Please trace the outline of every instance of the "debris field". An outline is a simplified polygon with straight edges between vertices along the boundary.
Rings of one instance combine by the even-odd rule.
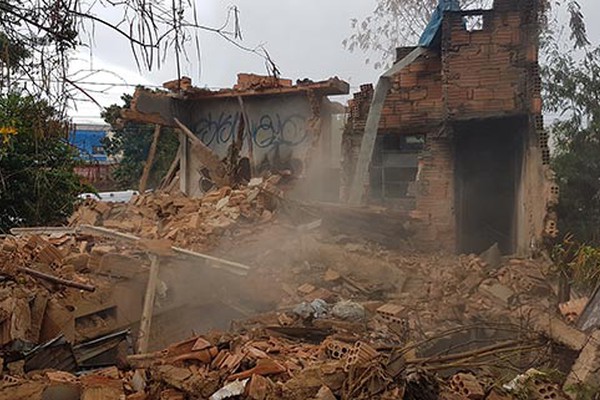
[[[545,8],[539,0],[494,0],[492,10],[461,10],[459,2],[441,1],[417,46],[397,48],[395,61],[375,85],[364,84],[346,106],[329,101],[329,96],[350,94],[350,84],[335,77],[319,82],[240,73],[235,87],[216,91],[192,86],[191,79],[182,76],[164,84],[166,92],[138,88],[120,120],[156,126],[138,188],[140,193],[124,204],[84,199],[64,226],[15,228],[0,238],[0,399],[121,400],[276,400],[525,400],[600,399],[600,291],[565,295],[564,282],[548,255],[547,244],[557,237],[556,209],[559,191],[550,168],[550,152],[542,114],[540,68],[538,62],[540,23]],[[145,190],[163,126],[178,134],[180,148],[159,188]],[[468,30],[465,21],[481,21]]]
[[[546,370],[562,371],[569,381],[596,361],[583,354],[590,345],[588,336],[574,326],[586,303],[586,298],[558,305],[549,263],[543,259],[512,259],[499,256],[493,249],[479,256],[454,256],[420,253],[406,248],[394,249],[331,231],[315,223],[292,225],[299,215],[290,211],[294,206],[276,186],[281,177],[273,176],[236,190],[221,188],[198,200],[158,192],[136,197],[127,205],[85,201],[71,219],[71,227],[19,229],[1,240],[1,286],[3,379],[0,398],[61,398],[80,399],[511,399],[524,392],[534,399],[568,399],[565,389]],[[123,302],[142,299],[151,269],[150,253],[160,255],[162,268],[178,257],[178,248],[209,252],[218,260],[228,255],[233,265],[256,252],[238,284],[252,289],[236,290],[234,280],[229,287],[229,304],[255,304],[259,308],[232,322],[229,329],[214,329],[198,334],[167,338],[168,347],[144,352],[132,350],[141,306],[131,312]],[[119,294],[121,300],[115,303],[114,294],[123,286],[128,293],[134,285],[140,288],[135,295]],[[157,285],[155,302],[169,302],[168,295],[161,296]],[[256,245],[276,235],[278,245]],[[237,246],[217,249],[218,242],[234,242]]]

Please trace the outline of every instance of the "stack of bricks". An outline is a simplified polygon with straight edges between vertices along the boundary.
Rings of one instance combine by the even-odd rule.
[[[542,163],[547,166],[550,162],[550,158],[549,137],[547,130],[545,130],[543,116],[540,114],[535,114],[531,116],[530,129],[536,133],[538,145],[540,149],[542,157]]]
[[[526,50],[525,62],[527,70],[527,101],[529,105],[530,119],[530,131],[535,132],[538,146],[541,152],[542,159],[542,163],[547,166],[550,162],[550,149],[548,143],[548,133],[544,128],[544,123],[542,114],[541,81],[539,66],[538,44],[539,26],[538,21],[540,13],[544,11],[540,7],[539,2],[532,0],[525,2],[522,17],[524,35],[522,45]],[[498,6],[502,3],[506,3],[510,4],[516,0],[496,0]],[[512,4],[513,8],[518,5]]]
[[[351,133],[362,134],[364,131],[374,91],[373,86],[370,84],[360,85],[360,92],[354,93],[353,99],[349,101],[349,122],[351,125]]]
[[[341,161],[342,169],[342,175],[340,191],[340,199],[345,200],[348,198],[348,191],[352,181],[359,153],[372,98],[374,92],[372,84],[368,84],[360,86],[360,92],[355,93],[352,99],[348,102],[349,110],[348,120],[342,136],[342,157]]]
[[[237,82],[234,86],[234,90],[239,91],[254,90],[274,88],[283,87],[292,87],[292,81],[288,79],[283,79],[271,76],[265,76],[253,74],[239,73]]]

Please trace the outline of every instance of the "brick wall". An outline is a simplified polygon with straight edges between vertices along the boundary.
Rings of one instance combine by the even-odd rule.
[[[374,90],[371,84],[361,85],[359,92],[353,94],[353,98],[348,103],[348,119],[342,136],[341,153],[341,170],[342,168],[340,187],[340,200],[344,202],[348,200],[349,190],[354,173],[362,140]]]
[[[448,138],[438,138],[443,119],[441,59],[437,52],[431,51],[417,60],[394,77],[393,86],[386,99],[380,123],[379,134],[405,134],[426,133],[426,149],[421,156],[421,170],[416,193],[416,209],[412,215],[422,221],[415,237],[421,249],[442,249],[448,251],[455,251],[455,236],[453,154],[452,141]],[[347,191],[352,179],[373,94],[373,86],[364,84],[349,102],[349,115],[342,141],[342,181],[340,197],[343,201],[347,199]]]
[[[453,169],[453,151],[451,141],[447,138],[437,138],[444,119],[444,110],[442,84],[442,60],[439,52],[431,50],[394,76],[392,88],[386,99],[383,110],[379,128],[379,134],[407,134],[426,133],[426,148],[420,157],[421,169],[416,194],[416,208],[412,215],[422,221],[416,235],[416,240],[422,249],[441,249],[454,252],[455,246],[455,231]],[[398,52],[401,56],[409,51],[406,52]]]
[[[392,131],[396,133],[419,133],[424,132],[441,123],[443,118],[441,59],[438,52],[432,50],[423,55],[410,65],[394,76],[392,89],[388,95],[383,109],[379,127],[380,131],[388,133]]]
[[[466,119],[519,114],[541,113],[540,81],[538,63],[538,38],[539,0],[495,0],[493,10],[448,12],[444,16],[442,35],[443,88],[445,103],[445,110],[449,119]],[[476,20],[480,22],[478,28],[474,28]]]
[[[526,55],[528,50],[522,45],[526,31],[522,30],[523,17],[519,12],[511,11],[500,12],[496,10],[483,12],[473,15],[468,15],[464,12],[450,12],[445,15],[443,26],[442,52],[443,70],[443,86],[446,110],[450,119],[465,119],[525,113],[529,112],[526,95],[527,71]],[[482,16],[483,25],[481,30],[466,31],[464,24],[464,17],[474,19]]]
[[[523,207],[520,211],[519,244],[529,243],[530,239],[539,237],[540,223],[544,205],[539,202],[544,174],[542,163],[547,163],[549,153],[541,115],[541,103],[537,40],[539,11],[535,0],[495,0],[493,11],[466,11],[446,13],[443,20],[441,54],[434,50],[430,50],[393,77],[393,87],[387,96],[379,126],[379,135],[426,133],[426,149],[421,156],[421,170],[417,184],[415,216],[424,222],[415,240],[421,247],[442,249],[452,251],[456,249],[456,222],[454,206],[454,143],[448,128],[453,121],[519,115],[530,115],[530,127],[526,142],[530,144],[524,156],[524,167],[519,200]],[[346,183],[352,178],[372,95],[372,87],[364,86],[351,102],[350,116],[343,139],[343,169]],[[465,30],[464,18],[480,17],[482,22],[479,30]],[[397,61],[407,55],[413,48],[397,49]]]
[[[454,208],[454,152],[452,140],[446,137],[436,138],[435,134],[427,135],[426,151],[421,154],[422,169],[417,184],[417,207],[413,215],[422,221],[421,230],[417,232],[416,238],[424,249],[440,249],[448,251],[454,251],[456,247],[456,224]]]

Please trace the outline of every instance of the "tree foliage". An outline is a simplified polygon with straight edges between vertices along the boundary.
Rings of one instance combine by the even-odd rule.
[[[105,147],[108,155],[116,157],[121,161],[113,172],[113,176],[121,189],[137,189],[153,138],[154,125],[129,122],[121,123],[120,118],[120,111],[124,108],[129,108],[132,96],[125,93],[122,98],[124,104],[120,106],[115,104],[105,109],[101,116],[114,128],[114,135],[105,139]],[[148,181],[148,187],[153,188],[157,187],[169,168],[176,155],[179,144],[178,139],[172,128],[163,127],[161,132],[155,157]]]
[[[19,226],[44,226],[64,223],[66,219],[72,212],[78,194],[85,190],[78,177],[73,171],[76,164],[74,151],[66,141],[68,126],[53,107],[49,106],[47,102],[34,99],[33,97],[12,94],[0,96],[0,125],[5,137],[0,143],[0,231],[4,232],[12,227]]]
[[[176,60],[177,76],[181,76],[181,64],[189,55],[199,62],[200,55],[198,31],[209,31],[243,49],[261,55],[271,72],[276,75],[277,70],[266,51],[260,47],[250,48],[242,46],[238,9],[234,6],[230,7],[225,22],[216,28],[200,24],[194,0],[0,0],[0,119],[0,133],[18,132],[0,148],[0,231],[16,225],[47,225],[61,222],[71,213],[76,195],[83,189],[73,171],[75,155],[67,143],[64,116],[74,100],[94,101],[93,91],[82,85],[82,81],[93,76],[98,71],[88,70],[72,71],[71,62],[76,50],[83,48],[93,49],[95,29],[107,28],[124,41],[115,40],[115,46],[128,45],[140,69],[159,68],[167,58]],[[116,173],[121,185],[131,187],[138,179],[150,144],[148,127],[128,124],[116,134],[109,146],[109,152],[123,154],[123,163]],[[176,150],[176,139],[168,132],[164,132],[150,184],[155,183]],[[185,45],[195,45],[196,55],[193,50]],[[105,114],[114,113],[114,107]]]
[[[543,69],[545,102],[546,109],[558,117],[551,127],[554,144],[553,166],[561,189],[560,201],[558,211],[561,231],[574,234],[577,240],[600,243],[600,101],[600,48],[589,49],[582,56],[573,51],[567,51],[555,44],[549,52],[548,61]]]
[[[375,9],[372,14],[362,19],[351,19],[351,26],[353,33],[341,43],[350,51],[359,51],[366,54],[366,64],[372,64],[377,69],[389,67],[394,58],[396,48],[405,45],[415,45],[426,26],[439,0],[377,0]],[[460,5],[465,8],[481,8],[490,5],[491,0],[463,0]]]

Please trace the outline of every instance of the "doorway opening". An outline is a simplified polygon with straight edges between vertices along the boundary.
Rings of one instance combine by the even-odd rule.
[[[458,235],[458,251],[462,253],[480,253],[497,243],[502,254],[513,254],[516,249],[516,225],[518,188],[521,172],[523,139],[527,128],[527,120],[524,116],[511,118],[489,119],[457,123],[454,126],[455,138],[456,186],[456,208]]]

